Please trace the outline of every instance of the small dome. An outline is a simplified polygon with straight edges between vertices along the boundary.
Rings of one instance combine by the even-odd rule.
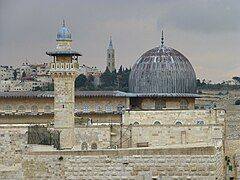
[[[71,40],[71,34],[68,28],[66,27],[65,26],[65,21],[63,21],[63,25],[60,29],[57,34],[57,40]]]
[[[196,93],[196,77],[195,72],[191,64],[185,56],[176,50],[169,47],[162,46],[157,47],[152,49],[143,54],[136,62],[133,66],[130,74],[129,81],[129,88],[130,92],[139,93]]]

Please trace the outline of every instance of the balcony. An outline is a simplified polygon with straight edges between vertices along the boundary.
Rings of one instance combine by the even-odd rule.
[[[63,63],[58,62],[54,63],[51,63],[50,65],[51,69],[50,67],[50,72],[64,72],[75,71],[79,71],[79,64],[77,63]]]

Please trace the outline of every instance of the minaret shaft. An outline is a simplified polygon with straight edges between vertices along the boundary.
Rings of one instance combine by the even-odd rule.
[[[53,56],[53,61],[51,64],[50,72],[54,82],[54,128],[60,131],[60,145],[61,149],[69,149],[73,148],[75,140],[74,129],[75,122],[74,121],[74,116],[75,94],[75,80],[79,73],[79,69],[78,56],[82,56],[77,52],[71,50],[71,35],[69,31],[65,26],[65,21],[62,27],[59,31],[57,35],[57,41],[56,50],[47,53],[48,55]]]

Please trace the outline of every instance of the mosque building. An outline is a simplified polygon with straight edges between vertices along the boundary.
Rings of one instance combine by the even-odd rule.
[[[57,34],[57,44],[55,50],[46,53],[53,58],[50,71],[54,81],[54,92],[46,91],[22,92],[0,92],[0,124],[41,124],[52,127],[60,133],[59,142],[59,149],[68,150],[89,151],[89,157],[94,150],[101,150],[102,154],[107,149],[115,149],[122,149],[122,153],[130,154],[134,152],[141,153],[137,149],[141,150],[148,154],[153,152],[159,154],[165,148],[171,149],[168,153],[177,153],[175,158],[179,152],[188,152],[193,156],[198,158],[205,153],[212,154],[211,159],[206,164],[214,161],[211,167],[214,166],[210,173],[204,173],[209,171],[208,169],[192,171],[192,177],[198,177],[197,173],[204,178],[212,177],[221,179],[223,175],[224,139],[224,117],[225,111],[222,109],[195,109],[195,100],[200,97],[196,92],[196,74],[189,60],[180,52],[170,47],[165,46],[162,34],[162,44],[149,50],[139,57],[133,66],[129,79],[129,93],[118,91],[75,91],[74,86],[75,79],[78,75],[79,62],[78,58],[82,54],[72,50],[72,38],[69,30],[64,23]],[[111,38],[107,53],[107,67],[111,72],[115,70],[115,53],[113,47]],[[171,177],[183,177],[181,173],[177,175],[178,168]],[[160,149],[155,151],[150,148]],[[156,170],[159,176],[160,171]],[[194,149],[196,147],[202,151]],[[179,163],[180,166],[185,163]],[[182,151],[178,149],[185,149]]]

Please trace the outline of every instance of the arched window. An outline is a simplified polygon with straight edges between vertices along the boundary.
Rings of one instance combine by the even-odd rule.
[[[178,125],[182,125],[182,122],[178,121],[174,124]]]
[[[105,109],[107,113],[108,112],[112,112],[112,106],[110,105],[106,105]]]
[[[124,106],[120,104],[117,106],[117,112],[122,112]]]
[[[157,99],[155,102],[155,109],[161,109],[166,108],[166,101],[161,99]]]
[[[97,145],[95,142],[93,144],[92,142],[91,149],[97,149]]]
[[[35,105],[34,104],[31,108],[31,113],[33,114],[37,114],[38,112],[38,107]]]
[[[23,105],[20,105],[18,108],[18,113],[25,113],[26,109]]]
[[[132,124],[136,126],[139,125],[139,121],[138,123],[137,121]]]
[[[101,107],[102,106],[98,105],[96,107],[96,112],[101,112]]]
[[[84,106],[83,104],[83,113],[89,113],[90,109],[89,111],[89,106],[85,104]]]
[[[154,125],[160,125],[162,124],[158,121],[156,121],[155,120]]]
[[[45,106],[44,108],[44,112],[47,113],[51,113],[51,107],[49,106]]]
[[[180,102],[180,109],[188,109],[188,101],[184,99],[183,98]]]
[[[86,142],[83,142],[81,148],[83,150],[88,150],[88,146]]]
[[[239,99],[235,101],[235,105],[240,105],[240,99]]]
[[[203,125],[204,124],[204,120],[197,120],[197,125]]]
[[[10,105],[6,105],[8,106],[5,106],[5,113],[12,113],[12,107]]]

